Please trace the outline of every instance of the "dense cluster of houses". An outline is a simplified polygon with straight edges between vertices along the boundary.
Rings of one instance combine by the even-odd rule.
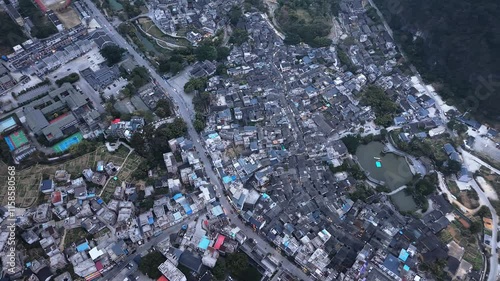
[[[179,36],[187,38],[191,43],[195,44],[205,37],[213,35],[222,27],[226,24],[227,17],[223,16],[227,14],[233,6],[240,2],[236,0],[198,1],[162,0],[154,0],[147,3],[152,13],[151,17],[155,23],[164,33],[175,36]],[[187,32],[178,33],[180,30],[190,30]]]
[[[259,13],[245,14],[245,27],[251,38],[240,46],[233,46],[228,59],[228,77],[215,76],[209,79],[207,89],[211,94],[211,111],[204,133],[204,144],[216,170],[223,182],[227,195],[246,223],[291,257],[296,263],[320,280],[334,280],[340,276],[352,278],[374,274],[381,280],[419,280],[424,277],[418,269],[418,256],[423,255],[426,263],[445,258],[449,263],[448,271],[452,277],[456,274],[476,276],[469,262],[448,253],[451,246],[440,242],[435,236],[450,223],[447,216],[458,216],[442,196],[433,198],[436,211],[425,216],[422,220],[403,217],[387,202],[368,204],[350,201],[348,193],[362,183],[345,173],[333,174],[325,163],[339,166],[350,158],[346,146],[338,139],[345,134],[378,129],[368,125],[376,118],[372,109],[359,103],[357,95],[367,83],[373,83],[383,89],[394,102],[401,106],[402,114],[394,119],[394,127],[403,128],[401,138],[428,137],[426,131],[443,126],[435,102],[417,82],[407,77],[398,69],[396,59],[397,51],[391,38],[383,35],[385,29],[354,8],[354,2],[344,1],[341,15],[353,36],[358,36],[362,44],[350,46],[347,53],[353,63],[360,66],[360,70],[353,74],[340,64],[336,47],[313,49],[306,46],[285,46]],[[382,56],[375,56],[373,49],[382,52]]]

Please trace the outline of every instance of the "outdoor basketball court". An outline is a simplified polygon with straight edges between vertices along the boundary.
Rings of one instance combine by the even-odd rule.
[[[55,152],[63,152],[70,148],[72,146],[79,143],[83,138],[82,134],[79,132],[69,137],[58,143],[52,147]]]
[[[15,132],[6,137],[5,140],[7,144],[9,147],[10,151],[12,151],[22,146],[27,143],[28,143],[28,140],[24,132],[20,130],[20,131]]]

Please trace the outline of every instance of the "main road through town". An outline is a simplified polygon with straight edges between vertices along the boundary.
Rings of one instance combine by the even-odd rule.
[[[124,39],[108,21],[104,15],[100,12],[91,0],[84,0],[90,10],[92,15],[101,26],[107,33],[110,38],[118,45],[126,49],[133,57],[138,65],[144,66],[149,70],[151,77],[155,79],[158,84],[169,94],[173,101],[178,107],[178,114],[187,122],[188,132],[190,137],[193,141],[205,168],[207,176],[216,187],[217,192],[220,196],[220,204],[227,210],[231,210],[232,206],[226,197],[222,193],[222,186],[219,178],[214,172],[212,163],[205,154],[205,149],[201,144],[199,135],[194,129],[191,120],[193,116],[192,108],[186,103],[182,97],[185,94],[182,88],[174,88],[168,83],[157,73],[155,68],[140,54]],[[299,268],[284,257],[277,251],[273,247],[267,246],[268,243],[249,227],[244,224],[234,213],[229,216],[232,223],[239,227],[247,237],[262,245],[266,245],[264,247],[269,253],[274,255],[280,262],[283,269],[303,280],[308,280],[313,279],[307,275]],[[140,249],[146,250],[148,248],[143,246]]]

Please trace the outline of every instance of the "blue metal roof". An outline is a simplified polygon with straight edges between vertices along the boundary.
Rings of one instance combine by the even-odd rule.
[[[83,243],[77,246],[76,248],[78,252],[80,252],[90,249],[89,244],[88,246],[88,242],[84,242],[86,243]]]
[[[399,256],[399,259],[403,260],[401,261],[406,261],[409,256],[409,254],[405,249],[401,249]]]
[[[389,270],[395,274],[399,276],[399,261],[396,257],[391,254],[389,254],[383,263],[384,267],[385,267]]]
[[[198,245],[198,247],[204,250],[206,250],[208,247],[210,243],[210,240],[205,236],[204,235]]]

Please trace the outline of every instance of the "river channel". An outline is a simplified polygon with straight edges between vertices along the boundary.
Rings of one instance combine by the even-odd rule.
[[[360,145],[356,152],[357,159],[363,170],[367,172],[369,176],[377,181],[381,182],[392,191],[410,182],[413,177],[413,175],[405,158],[392,153],[383,153],[384,145],[380,142],[372,142],[365,145]],[[403,190],[391,196],[391,199],[400,211],[413,211],[417,209],[417,207],[412,197],[405,194],[404,190]]]

